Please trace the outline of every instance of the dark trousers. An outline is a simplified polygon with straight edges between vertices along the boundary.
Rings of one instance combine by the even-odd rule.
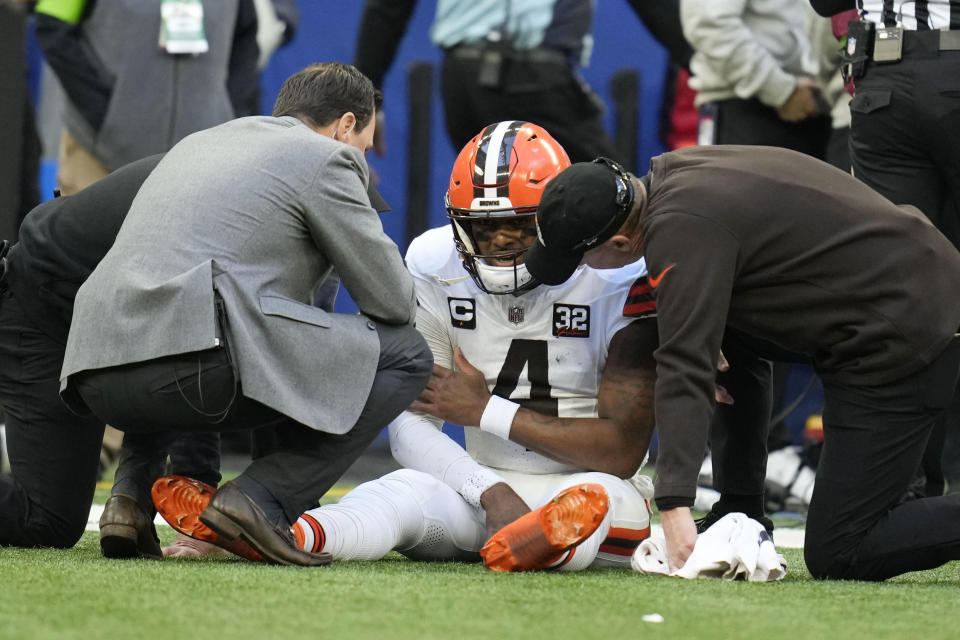
[[[960,392],[955,397],[953,402],[948,410],[944,420],[944,445],[942,457],[942,469],[949,493],[960,493]]]
[[[237,379],[227,347],[86,372],[74,376],[77,390],[94,413],[128,434],[138,433],[139,456],[122,459],[118,475],[126,474],[125,465],[144,464],[136,458],[152,455],[151,451],[166,450],[177,431],[196,432],[270,427],[275,432],[275,450],[253,461],[234,482],[257,502],[272,521],[291,523],[304,511],[317,505],[319,499],[356,459],[382,429],[414,400],[425,386],[432,369],[432,355],[419,333],[413,328],[376,325],[380,344],[380,359],[371,392],[355,426],[342,436],[313,430],[260,403],[242,396],[242,382]],[[317,380],[318,394],[323,392],[323,380]]]
[[[770,361],[757,357],[757,351],[744,345],[750,338],[728,331],[723,350],[730,364],[730,371],[718,376],[718,382],[730,392],[735,401],[733,405],[718,405],[711,431],[711,454],[713,458],[714,487],[723,495],[722,500],[729,500],[741,510],[750,504],[750,509],[762,512],[768,438],[779,444],[790,439],[784,423],[780,422],[771,434],[769,422],[774,408],[779,406],[790,365],[772,366]],[[824,158],[832,131],[829,117],[825,115],[811,118],[795,123],[782,120],[775,109],[755,99],[728,99],[710,103],[701,108],[701,116],[712,116],[714,128],[713,144],[764,145],[791,149],[820,159]]]
[[[824,444],[807,521],[804,554],[808,568],[814,577],[866,580],[882,580],[902,573],[933,568],[960,557],[960,494],[900,502],[920,463],[930,435],[946,407],[951,403],[960,369],[960,340],[955,339],[945,352],[923,370],[892,383],[871,387],[852,387],[825,380]]]
[[[781,119],[776,110],[755,99],[728,99],[712,103],[715,109],[716,144],[764,145],[791,149],[820,159],[824,158],[831,133],[830,120],[828,116],[819,116],[796,122],[788,122]]]
[[[725,388],[734,399],[734,404],[717,404],[710,434],[714,488],[722,494],[718,508],[720,512],[742,511],[755,518],[763,515],[767,454],[771,437],[771,415],[775,399],[772,393],[776,382],[772,363],[804,363],[808,360],[799,354],[784,350],[773,344],[728,327],[723,337],[722,350],[730,366],[727,372],[717,373],[717,383]]]
[[[752,517],[762,516],[764,483],[767,457],[767,434],[772,408],[772,369],[770,361],[760,357],[744,335],[728,328],[722,344],[722,350],[730,365],[730,370],[717,374],[717,383],[725,388],[735,400],[733,405],[718,403],[710,435],[710,445],[713,464],[713,487],[724,496],[752,496],[756,497],[754,509],[760,513],[747,513]]]
[[[59,374],[63,362],[64,346],[36,329],[11,293],[0,294],[0,402],[4,414],[11,475],[0,475],[0,545],[72,547],[83,533],[89,514],[95,488],[104,422],[93,416],[80,417],[69,411],[59,398]]]
[[[616,158],[615,146],[604,128],[602,118],[603,106],[598,97],[579,77],[569,63],[512,61],[504,69],[503,85],[498,88],[483,87],[478,81],[480,66],[480,57],[464,57],[455,50],[444,55],[442,67],[441,89],[448,135],[457,152],[487,125],[504,120],[525,120],[544,127],[566,150],[572,162],[589,161],[601,155],[625,162],[631,160]]]
[[[150,492],[153,482],[161,476],[172,474],[188,476],[215,487],[220,483],[220,442],[219,432],[179,432],[171,437],[158,438],[154,433],[125,432],[118,456],[118,464],[110,495],[123,494],[133,497],[147,514],[155,513]]]
[[[896,204],[912,204],[921,210],[956,246],[960,247],[960,145],[960,51],[936,51],[933,45],[940,32],[932,31],[927,34],[908,33],[904,45],[904,59],[894,64],[871,64],[863,78],[856,80],[856,95],[851,103],[850,149],[854,175]]]
[[[854,175],[896,204],[911,204],[919,208],[954,245],[960,248],[960,152],[960,55],[960,51],[938,51],[939,31],[904,33],[902,61],[883,64],[870,63],[865,76],[856,80],[856,94],[851,103],[850,153]],[[948,455],[940,466],[940,447],[928,453],[923,466],[926,473],[927,495],[942,493],[944,470],[960,482],[960,412],[951,411],[949,419],[941,426],[946,431],[938,439],[946,438]]]
[[[12,293],[6,292],[0,295],[0,403],[4,411],[11,475],[0,476],[0,545],[72,547],[82,535],[88,519],[97,479],[104,422],[95,416],[78,416],[69,410],[59,397],[59,378],[65,346],[37,329]],[[138,460],[136,453],[143,445],[136,434],[125,437],[120,456],[125,461],[117,473],[114,493],[127,493],[135,497],[149,514],[153,511],[148,492],[155,478],[164,473],[176,473],[198,478],[215,486],[219,481],[219,458],[218,433],[183,434],[163,449],[150,449],[152,455],[144,462]],[[169,452],[169,467],[164,469]]]

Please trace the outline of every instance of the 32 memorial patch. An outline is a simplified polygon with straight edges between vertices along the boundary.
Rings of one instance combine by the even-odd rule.
[[[553,309],[553,336],[562,337],[589,338],[590,334],[590,305],[576,305],[560,303],[555,303]]]
[[[476,317],[475,300],[466,298],[456,298],[448,297],[448,306],[453,327],[472,330],[476,328]]]

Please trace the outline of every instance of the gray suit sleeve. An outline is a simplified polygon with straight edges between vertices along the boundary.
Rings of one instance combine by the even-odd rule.
[[[352,147],[344,146],[331,155],[324,169],[304,196],[304,208],[307,224],[319,248],[340,275],[341,281],[363,314],[386,324],[412,324],[415,318],[416,304],[413,280],[404,266],[398,247],[385,233],[377,213],[370,205],[365,186],[368,171],[362,154]]]

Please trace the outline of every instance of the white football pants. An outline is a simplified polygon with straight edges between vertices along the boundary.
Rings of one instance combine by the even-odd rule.
[[[454,489],[427,474],[409,469],[402,469],[358,486],[338,502],[311,510],[302,515],[294,526],[294,532],[301,547],[309,550],[330,552],[335,560],[377,560],[393,549],[415,560],[475,561],[486,538],[484,510],[470,506]],[[591,566],[610,566],[629,567],[633,551],[649,534],[649,511],[646,499],[652,495],[652,484],[644,475],[630,481],[599,472],[536,475],[496,470],[532,509],[543,505],[563,489],[584,482],[598,483],[605,488],[610,499],[610,509],[597,531],[564,558],[561,570],[579,570]]]

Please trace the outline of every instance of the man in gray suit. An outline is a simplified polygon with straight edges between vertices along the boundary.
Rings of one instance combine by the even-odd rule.
[[[160,447],[176,432],[274,426],[278,450],[254,461],[243,474],[220,489],[200,519],[224,539],[242,538],[269,561],[282,564],[328,564],[329,555],[304,553],[294,546],[288,525],[317,501],[382,428],[418,395],[432,371],[431,353],[413,326],[416,306],[413,283],[393,242],[386,236],[365,191],[370,174],[362,152],[371,146],[379,95],[366,77],[347,64],[316,64],[290,77],[279,92],[272,117],[243,118],[188,136],[169,152],[140,189],[114,245],[77,295],[61,378],[63,399],[128,432],[153,433]],[[334,268],[362,313],[358,315],[331,314],[310,305],[313,291]],[[137,545],[137,534],[121,522],[114,531],[101,531],[101,544]]]

